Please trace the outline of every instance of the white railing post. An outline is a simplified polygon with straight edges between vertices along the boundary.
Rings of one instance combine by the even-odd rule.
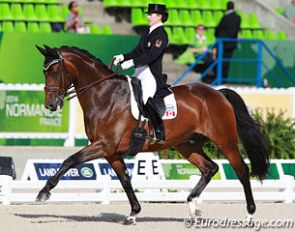
[[[111,194],[110,187],[110,181],[111,181],[110,177],[106,175],[107,176],[99,176],[99,178],[102,178],[103,186],[102,191],[101,189],[102,199],[103,199],[101,203],[102,204],[107,205],[105,204],[110,204],[110,192]]]
[[[2,197],[2,204],[5,205],[10,205],[11,188],[12,182],[12,177],[7,175],[0,175],[0,200]]]
[[[289,175],[285,175],[281,178],[286,182],[286,187],[284,193],[285,191],[285,199],[284,203],[292,203],[293,199],[292,200],[293,189],[294,181],[294,177]]]
[[[76,98],[75,98],[70,101],[69,102],[70,105],[69,110],[69,123],[68,136],[65,141],[64,146],[69,147],[71,147],[75,145],[75,134],[76,130],[77,112],[77,105],[78,103]]]

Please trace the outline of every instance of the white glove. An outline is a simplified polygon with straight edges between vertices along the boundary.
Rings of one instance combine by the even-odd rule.
[[[122,63],[121,66],[123,70],[129,69],[130,68],[134,66],[134,64],[133,59],[129,60],[128,60]]]
[[[113,58],[114,60],[113,64],[116,66],[121,62],[124,60],[124,55],[122,54],[118,54],[120,55],[115,55]]]

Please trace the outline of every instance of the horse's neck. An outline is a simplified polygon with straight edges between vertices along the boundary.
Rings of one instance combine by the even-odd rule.
[[[78,68],[78,70],[80,70],[77,77],[76,78],[74,85],[76,89],[77,90],[86,86],[99,80],[100,79],[102,79],[111,74],[111,71],[110,71],[99,65],[95,64],[91,65],[84,63],[83,62],[83,66]]]
[[[107,113],[111,113],[111,110],[118,109],[120,105],[124,107],[128,104],[127,99],[129,91],[128,83],[122,79],[118,79],[114,78],[104,81],[91,88],[84,93],[79,96],[78,97],[81,107],[83,111],[84,115],[89,113],[91,111],[95,111],[100,112],[101,115],[105,115]],[[98,79],[89,82],[92,83]]]

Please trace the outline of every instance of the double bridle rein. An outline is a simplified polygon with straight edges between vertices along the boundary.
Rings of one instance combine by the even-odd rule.
[[[89,90],[91,88],[104,81],[113,77],[117,75],[124,70],[122,69],[121,69],[106,76],[96,81],[89,84],[78,89],[75,89],[69,90],[75,86],[72,84],[66,89],[63,88],[64,84],[64,77],[67,72],[66,69],[64,62],[64,59],[59,50],[58,52],[57,50],[58,58],[53,60],[44,66],[42,70],[47,71],[52,65],[57,64],[57,63],[61,65],[61,69],[62,69],[58,76],[58,81],[59,85],[45,85],[44,90],[48,92],[57,92],[58,98],[63,104],[63,101],[64,97],[68,96],[67,100],[69,101],[70,100],[77,96],[82,94]],[[108,67],[109,70],[112,70],[114,59],[112,59],[112,60]]]

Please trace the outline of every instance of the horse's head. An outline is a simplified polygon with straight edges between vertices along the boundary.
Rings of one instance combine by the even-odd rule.
[[[68,75],[65,65],[65,61],[61,54],[60,50],[56,48],[51,48],[45,45],[45,48],[42,48],[36,45],[37,48],[45,58],[43,70],[45,77],[45,107],[51,111],[55,111],[58,109],[62,108],[64,98],[68,89],[71,84],[69,78],[66,78]]]

